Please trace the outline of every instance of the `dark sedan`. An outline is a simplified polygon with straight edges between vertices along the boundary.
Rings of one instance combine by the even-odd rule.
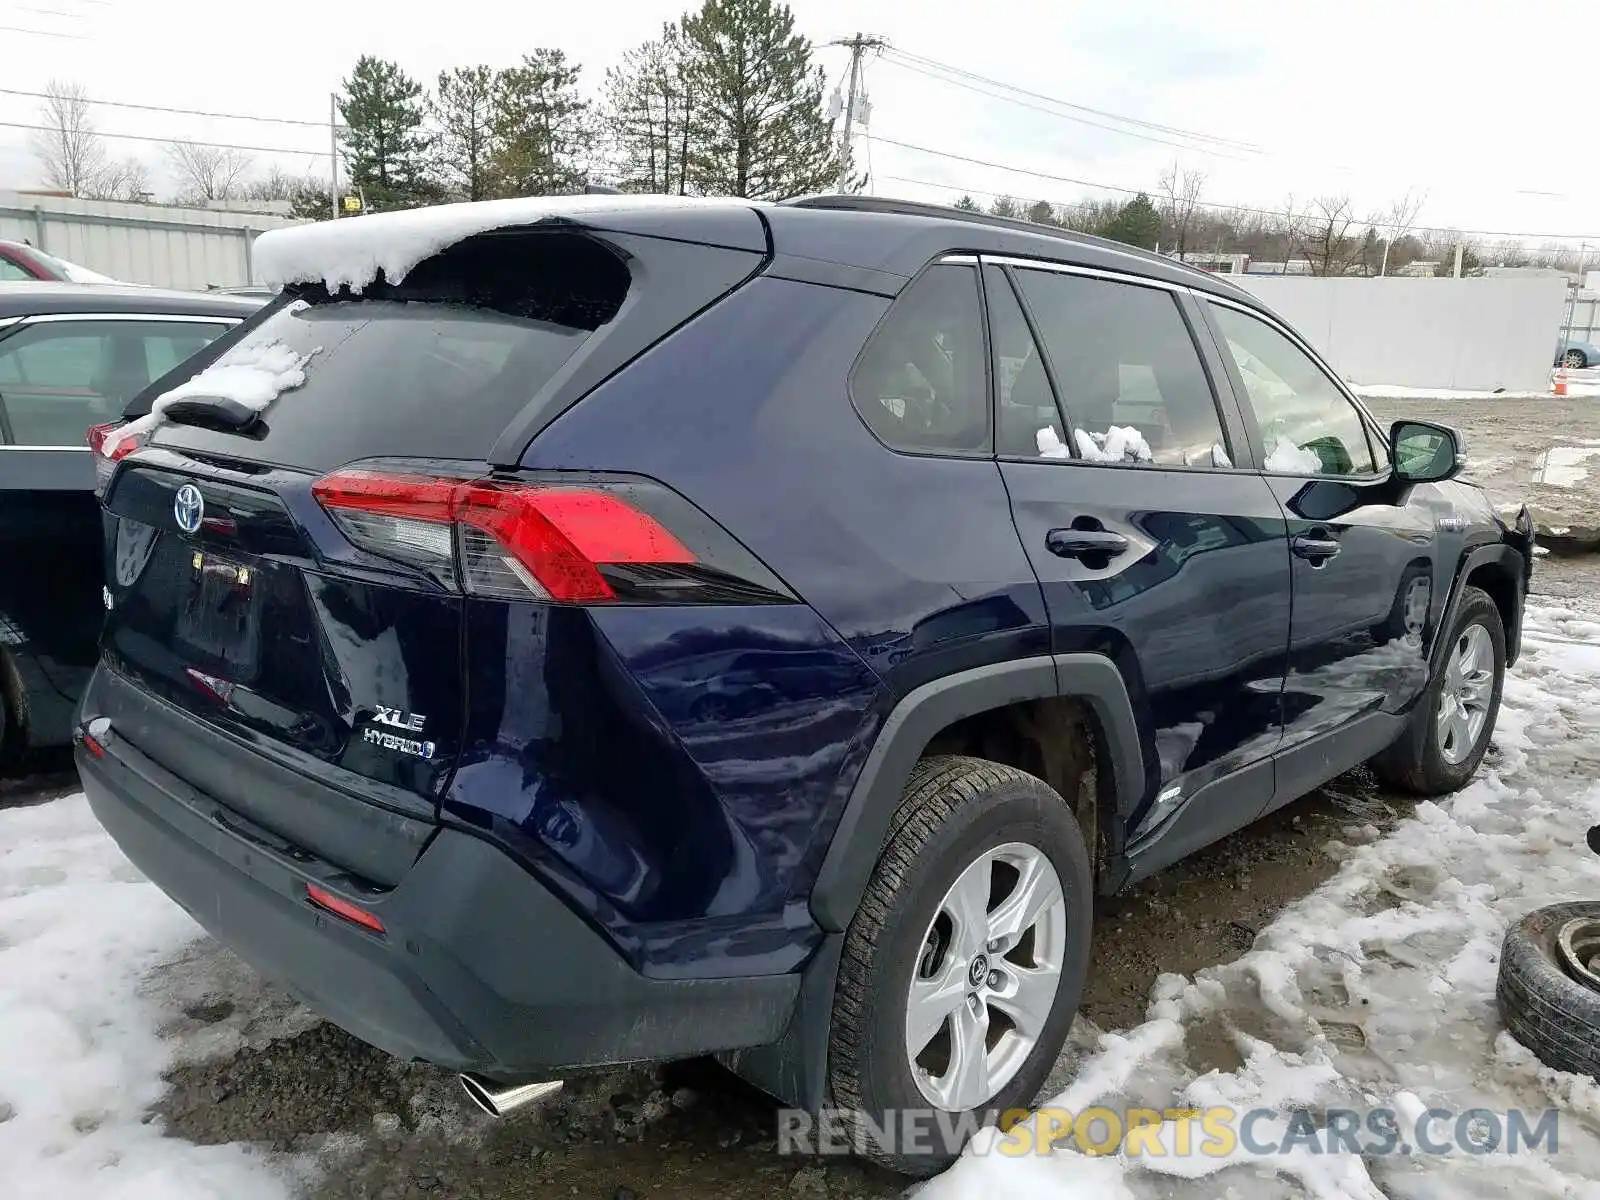
[[[95,471],[85,436],[92,426],[119,420],[127,403],[151,383],[258,309],[261,300],[166,291],[138,286],[19,282],[0,288],[0,755],[69,742],[73,710],[95,661],[103,608],[101,522],[94,493]]]

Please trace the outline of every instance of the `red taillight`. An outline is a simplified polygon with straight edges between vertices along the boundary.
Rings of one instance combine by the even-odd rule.
[[[117,422],[90,427],[86,433],[96,474],[96,495],[103,495],[115,469],[115,464],[139,448],[146,441],[146,434],[140,431],[126,432],[130,427],[127,423]]]
[[[375,915],[315,884],[306,883],[307,897],[313,905],[354,924],[373,932],[383,935],[386,931],[381,920]]]
[[[353,469],[330,474],[313,485],[313,493],[352,541],[374,552],[420,566],[441,580],[472,594],[573,603],[607,602],[619,598],[603,567],[692,566],[698,557],[656,518],[605,487],[536,484],[400,475]]]
[[[92,734],[84,733],[82,740],[82,744],[92,757],[99,758],[104,758],[105,748]]]
[[[118,422],[93,426],[87,432],[88,444],[96,456],[113,462],[118,461],[139,447],[143,440],[137,435],[115,436],[118,430],[124,428],[124,423]]]

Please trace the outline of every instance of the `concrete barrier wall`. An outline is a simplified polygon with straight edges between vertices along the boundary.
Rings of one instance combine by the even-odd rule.
[[[252,243],[259,232],[302,222],[281,216],[107,201],[94,201],[0,191],[0,239],[25,241],[42,250],[124,282],[195,290],[260,282],[253,263]]]
[[[1424,388],[1536,390],[1546,387],[1568,292],[1562,278],[1367,279],[1246,276],[1232,277],[1294,325],[1346,379],[1361,384],[1392,384]]]

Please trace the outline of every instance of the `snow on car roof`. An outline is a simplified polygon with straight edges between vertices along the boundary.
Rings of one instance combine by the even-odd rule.
[[[440,205],[281,228],[262,233],[253,245],[254,261],[267,284],[276,287],[291,283],[322,283],[332,292],[345,285],[358,292],[374,281],[380,268],[387,282],[396,284],[421,261],[474,234],[568,216],[582,216],[652,208],[726,206],[730,201],[653,195],[598,194],[560,197],[535,197]]]

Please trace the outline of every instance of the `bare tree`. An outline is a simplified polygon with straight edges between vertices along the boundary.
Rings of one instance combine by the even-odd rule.
[[[1348,195],[1318,197],[1306,210],[1305,223],[1298,240],[1302,252],[1309,262],[1312,273],[1318,276],[1344,275],[1360,256],[1360,239],[1351,236],[1352,228],[1357,224]]]
[[[1158,179],[1158,189],[1162,199],[1163,217],[1172,230],[1180,260],[1186,251],[1189,233],[1207,176],[1204,172],[1181,168],[1176,161]]]
[[[1391,246],[1408,235],[1415,223],[1426,197],[1426,193],[1414,194],[1408,189],[1404,196],[1390,204],[1386,209],[1371,220],[1373,226],[1384,231],[1382,256],[1378,273],[1380,277],[1386,275],[1389,262]]]
[[[92,183],[89,194],[94,198],[136,202],[143,202],[150,197],[149,169],[145,163],[133,157],[129,157],[107,163]]]
[[[44,128],[30,135],[31,148],[43,168],[46,182],[53,188],[77,197],[90,195],[108,160],[104,141],[95,130],[89,112],[91,102],[82,84],[51,80],[46,87],[46,98],[40,109],[40,123]]]
[[[178,199],[187,202],[202,202],[235,199],[242,195],[244,180],[252,164],[252,158],[244,152],[227,147],[190,142],[171,142],[168,147],[169,160],[179,180]]]
[[[326,192],[327,184],[326,178],[314,178],[308,175],[295,175],[284,169],[280,164],[273,163],[261,174],[244,181],[237,189],[237,197],[245,200],[266,202],[293,201],[298,194],[308,189],[320,189]]]

